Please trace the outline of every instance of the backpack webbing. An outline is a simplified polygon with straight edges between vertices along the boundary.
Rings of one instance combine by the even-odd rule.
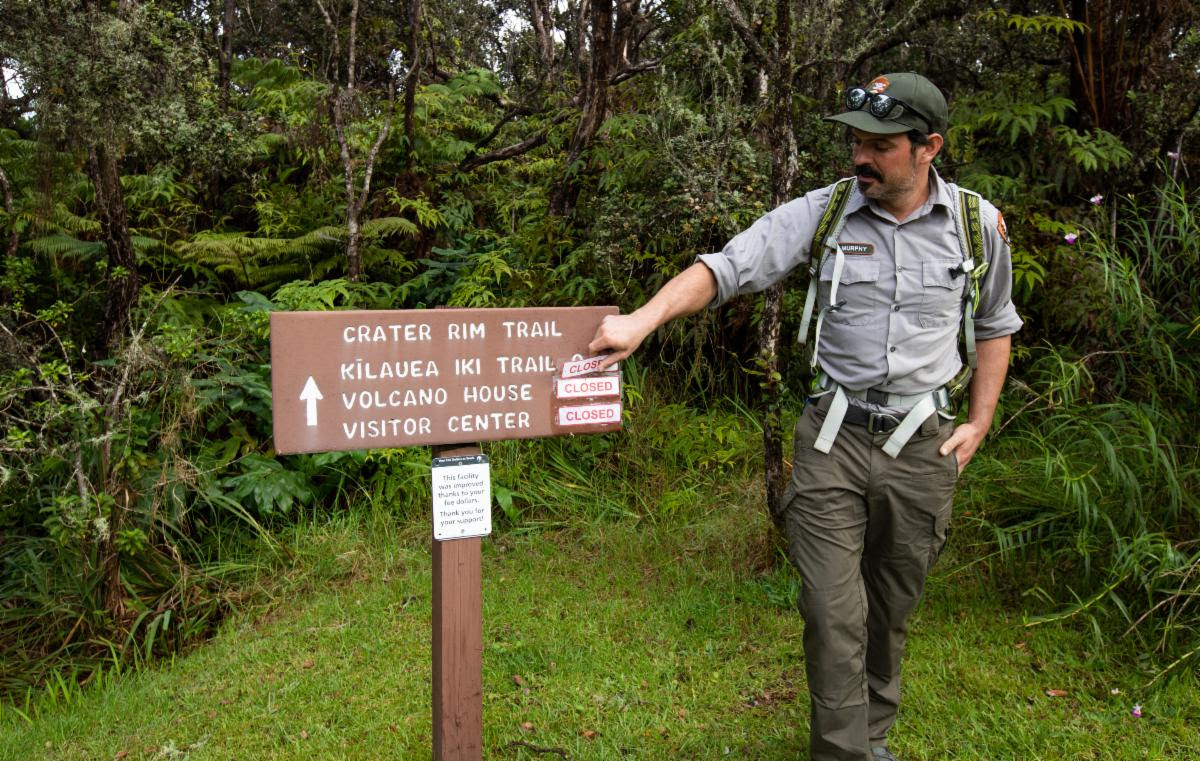
[[[815,305],[820,266],[824,260],[824,254],[830,249],[839,250],[836,239],[845,221],[844,211],[852,193],[855,177],[841,179],[835,184],[829,200],[820,218],[810,247],[809,286],[802,314],[798,340],[800,344],[806,344],[809,325]],[[819,332],[819,326],[814,341],[812,361],[814,367],[816,362],[816,345]],[[821,256],[815,255],[818,251],[822,252]]]

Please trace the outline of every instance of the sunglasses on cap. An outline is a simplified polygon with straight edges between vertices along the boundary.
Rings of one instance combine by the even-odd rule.
[[[933,132],[932,121],[927,117],[911,106],[898,99],[883,93],[872,93],[862,87],[856,87],[847,91],[845,98],[846,107],[853,111],[866,109],[872,116],[881,119],[896,120],[906,113],[911,113],[921,119],[925,124],[929,132]]]

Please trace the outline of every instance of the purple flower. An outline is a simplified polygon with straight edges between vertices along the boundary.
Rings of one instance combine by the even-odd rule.
[[[1092,205],[1097,206],[1101,204],[1103,200],[1103,195],[1099,194],[1096,194],[1088,200]]]
[[[1180,153],[1176,151],[1172,151],[1167,153],[1168,158],[1169,158],[1173,161],[1178,161],[1180,157]]]
[[[1065,235],[1064,239],[1068,244],[1072,245],[1076,242],[1078,238],[1078,233],[1072,232]]]
[[[1135,704],[1131,711],[1131,715],[1136,718],[1142,718],[1143,714],[1141,705]]]

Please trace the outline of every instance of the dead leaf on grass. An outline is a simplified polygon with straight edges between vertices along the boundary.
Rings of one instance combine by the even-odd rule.
[[[1060,689],[1045,689],[1045,694],[1050,697],[1065,697],[1069,695],[1068,691]]]

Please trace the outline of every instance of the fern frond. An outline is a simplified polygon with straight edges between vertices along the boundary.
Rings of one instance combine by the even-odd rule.
[[[419,233],[419,227],[410,220],[402,217],[385,217],[371,220],[362,224],[361,230],[364,238],[378,239],[393,235],[403,235],[409,237],[416,237]]]
[[[328,270],[328,268],[315,268],[306,261],[292,261],[254,267],[248,270],[247,285],[257,288],[273,284],[311,277],[320,277],[316,272],[321,269]]]
[[[398,213],[403,213],[410,210],[415,213],[419,225],[427,229],[440,228],[446,226],[446,220],[443,214],[424,197],[411,198],[402,196],[395,188],[388,188],[386,194],[390,202],[395,206]],[[417,231],[415,226],[410,234],[415,235]]]
[[[8,129],[0,129],[0,157],[7,159],[31,160],[36,154],[37,145],[35,141],[23,139],[16,131]]]
[[[46,213],[42,213],[36,209],[19,210],[16,215],[35,235],[50,236],[57,234],[80,235],[95,235],[101,233],[101,226],[98,221],[77,215],[61,203],[57,203]]]
[[[1056,35],[1068,35],[1076,33],[1086,33],[1089,29],[1087,24],[1067,17],[1048,15],[1026,16],[1001,10],[989,10],[981,14],[981,19],[997,21],[1024,34],[1035,34],[1046,33]]]
[[[89,241],[82,241],[67,235],[57,234],[29,240],[27,245],[37,254],[45,256],[62,256],[82,259],[86,259],[103,254],[106,249],[104,243]]]
[[[138,235],[133,235],[131,239],[135,251],[141,253],[165,246],[164,242],[156,238]]]
[[[338,226],[323,226],[295,238],[291,239],[289,249],[294,252],[298,253],[302,252],[306,255],[312,255],[328,248],[344,247],[347,236],[346,227]]]

